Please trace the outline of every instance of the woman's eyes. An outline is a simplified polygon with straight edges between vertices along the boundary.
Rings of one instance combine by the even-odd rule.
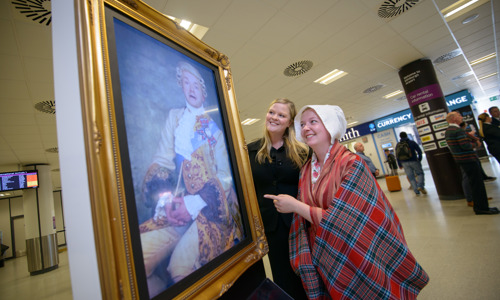
[[[315,124],[319,122],[316,120],[310,120],[309,123],[311,124]],[[305,123],[300,123],[300,127],[303,128],[305,125]]]
[[[286,118],[286,116],[282,114],[277,114],[277,113],[273,111],[269,111],[268,114],[272,115],[276,115],[280,118]]]

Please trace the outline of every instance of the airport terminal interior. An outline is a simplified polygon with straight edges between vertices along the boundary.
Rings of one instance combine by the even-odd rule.
[[[465,199],[455,200],[439,200],[430,171],[424,167],[427,195],[415,195],[405,177],[400,170],[401,191],[389,192],[384,178],[379,178],[378,182],[393,206],[403,226],[406,239],[412,252],[429,275],[431,281],[421,292],[418,299],[429,300],[491,300],[498,299],[500,292],[499,276],[500,272],[500,264],[498,260],[500,245],[500,217],[496,215],[475,215],[471,207],[467,206]],[[4,267],[0,269],[0,289],[3,300],[35,299],[44,300],[61,300],[72,299],[72,295],[67,252],[63,251],[59,254],[60,260],[59,268],[41,275],[31,276],[27,269],[26,256],[6,261]],[[483,168],[488,175],[498,178],[494,181],[485,183],[491,206],[500,207],[500,165],[494,158],[482,161]]]
[[[470,118],[468,122],[477,127],[477,116],[492,106],[500,106],[500,62],[498,51],[500,40],[500,0],[488,0],[252,0],[143,0],[168,22],[176,22],[178,30],[187,30],[202,41],[227,56],[230,62],[236,106],[232,112],[241,120],[242,144],[261,137],[269,102],[279,97],[288,97],[299,107],[311,104],[332,104],[342,107],[348,123],[348,132],[343,142],[351,151],[355,141],[364,143],[366,153],[382,171],[377,180],[400,219],[409,248],[430,277],[429,284],[421,291],[418,300],[457,299],[500,300],[500,215],[475,215],[464,199],[442,200],[439,196],[425,155],[423,161],[427,194],[415,195],[402,170],[398,170],[402,190],[389,192],[387,185],[384,149],[394,150],[401,131],[408,131],[423,150],[433,151],[438,144],[420,137],[419,125],[411,117],[410,106],[398,73],[406,64],[423,59],[431,62],[444,96],[463,95],[445,104],[459,106]],[[57,3],[60,15],[73,18],[76,14],[66,0],[0,0],[0,128],[0,172],[17,171],[35,164],[50,166],[52,190],[64,196],[65,188],[61,179],[64,170],[71,175],[77,168],[63,170],[59,162],[76,158],[85,170],[85,147],[69,153],[60,148],[61,140],[71,145],[74,137],[63,130],[77,122],[76,118],[59,124],[67,115],[56,114],[54,75],[64,73],[54,67],[53,48],[51,6]],[[46,299],[63,300],[77,298],[71,283],[71,269],[79,271],[85,262],[74,260],[71,266],[71,246],[66,245],[66,239],[59,239],[59,262],[56,269],[36,275],[29,274],[26,251],[11,251],[0,267],[0,300]],[[480,160],[486,173],[497,179],[485,183],[490,207],[500,207],[500,163],[487,152]],[[23,197],[23,190],[0,194],[0,230],[10,241],[13,224],[25,216],[12,214],[7,199]],[[58,234],[65,235],[64,219],[70,215],[74,239],[80,224],[74,224],[80,212],[72,199],[59,196],[57,211],[69,214],[57,217]],[[378,133],[357,134],[358,129],[377,125],[377,119],[392,124],[386,128],[378,128]],[[66,112],[80,109],[85,97],[79,94],[73,99],[57,99],[58,103],[70,102],[72,106]],[[318,83],[319,77],[333,70],[337,76],[327,83]],[[109,0],[131,6],[136,0]],[[75,144],[84,137],[87,132],[74,135]],[[54,48],[64,49],[68,45],[56,41]],[[265,275],[270,275],[268,262],[264,259]],[[99,3],[103,1],[72,1],[71,3]],[[78,201],[85,193],[73,193]],[[81,281],[77,283],[82,291],[86,283]],[[92,227],[91,215],[85,225]]]

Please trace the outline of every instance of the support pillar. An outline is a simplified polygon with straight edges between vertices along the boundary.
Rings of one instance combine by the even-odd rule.
[[[399,76],[404,88],[407,99],[424,149],[437,191],[440,200],[455,200],[465,198],[461,183],[461,172],[458,166],[455,162],[447,146],[444,133],[448,125],[446,121],[446,116],[448,112],[448,108],[431,61],[427,59],[420,59],[402,67],[399,72]]]
[[[27,170],[38,170],[38,175],[39,187],[35,189],[23,190],[23,202],[25,226],[26,248],[28,266],[28,270],[31,275],[35,275],[47,272],[57,268],[59,260],[58,255],[54,205],[50,167],[49,165],[31,165],[25,166]]]

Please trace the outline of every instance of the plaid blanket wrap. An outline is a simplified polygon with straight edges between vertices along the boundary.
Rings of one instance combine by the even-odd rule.
[[[429,277],[416,260],[410,251],[405,240],[402,228],[397,216],[385,195],[363,161],[341,145],[334,145],[330,153],[331,157],[322,168],[320,177],[312,188],[311,183],[311,167],[309,162],[303,167],[299,184],[299,199],[309,205],[323,208],[322,217],[318,224],[310,223],[295,213],[289,239],[291,264],[296,273],[300,275],[309,299],[415,299],[422,288],[428,283]]]

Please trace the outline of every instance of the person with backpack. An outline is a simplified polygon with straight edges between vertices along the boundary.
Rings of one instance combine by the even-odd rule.
[[[421,163],[422,157],[422,151],[417,143],[409,139],[406,132],[402,131],[400,134],[400,142],[396,144],[395,152],[398,165],[400,169],[404,169],[406,175],[416,195],[423,194],[427,194],[425,187],[425,181],[424,174]]]
[[[388,163],[390,170],[391,176],[397,176],[398,174],[397,170],[398,168],[397,161],[395,157],[391,152],[389,149],[384,149],[384,152],[387,158],[388,159],[384,162]]]

